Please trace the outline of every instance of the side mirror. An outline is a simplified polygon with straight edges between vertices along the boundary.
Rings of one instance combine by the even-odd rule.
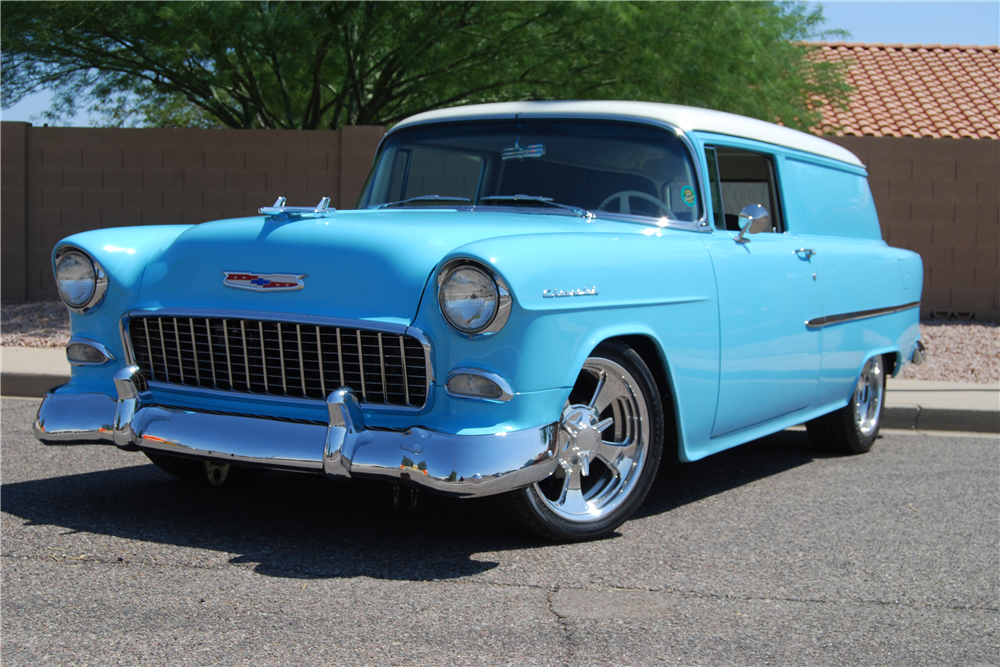
[[[771,219],[767,210],[761,204],[752,204],[743,208],[739,215],[739,223],[740,231],[738,235],[734,240],[738,243],[749,243],[749,239],[745,239],[744,235],[748,233],[755,234],[768,231],[772,229]]]

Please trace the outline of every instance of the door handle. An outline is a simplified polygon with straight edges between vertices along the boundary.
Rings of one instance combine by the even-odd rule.
[[[792,251],[796,254],[805,254],[807,259],[808,259],[817,254],[817,252],[813,249],[802,248]]]

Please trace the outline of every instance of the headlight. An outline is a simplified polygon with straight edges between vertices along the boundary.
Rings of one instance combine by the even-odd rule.
[[[107,289],[107,278],[101,266],[80,250],[67,247],[59,250],[55,259],[55,275],[59,296],[69,308],[78,313],[86,312],[100,303]]]
[[[451,260],[443,266],[438,277],[438,298],[441,310],[447,322],[460,333],[474,337],[488,336],[500,330],[509,316],[511,301],[510,293],[503,281],[487,268],[466,260]]]

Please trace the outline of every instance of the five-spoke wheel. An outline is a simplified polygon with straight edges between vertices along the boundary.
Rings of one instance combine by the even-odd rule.
[[[662,451],[663,431],[663,412],[657,387],[648,368],[636,352],[621,343],[611,342],[600,345],[586,361],[564,409],[560,423],[556,471],[546,479],[532,486],[509,494],[506,500],[524,527],[546,538],[569,541],[592,539],[608,534],[624,522],[639,506],[652,484]]]

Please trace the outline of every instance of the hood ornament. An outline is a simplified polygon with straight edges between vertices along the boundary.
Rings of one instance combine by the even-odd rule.
[[[278,197],[273,206],[267,207],[262,207],[258,209],[259,213],[267,216],[266,220],[272,222],[281,222],[293,218],[310,216],[316,218],[326,217],[331,214],[336,212],[336,209],[329,207],[330,201],[330,197],[323,197],[315,207],[302,207],[286,206],[286,197]]]
[[[235,271],[224,271],[224,286],[255,291],[296,291],[304,288],[304,279],[309,274],[262,274],[253,272]]]

